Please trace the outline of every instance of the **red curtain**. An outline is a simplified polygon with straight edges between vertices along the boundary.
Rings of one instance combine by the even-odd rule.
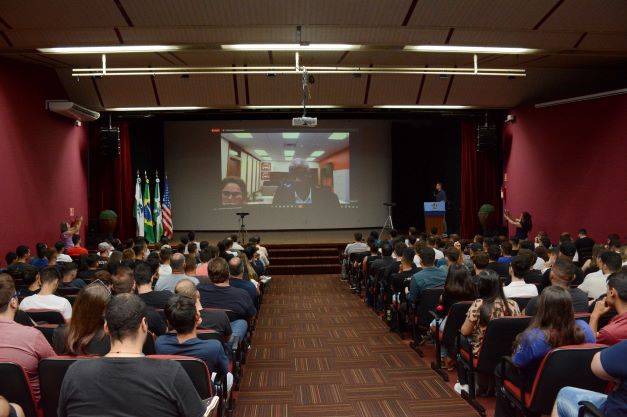
[[[500,189],[502,182],[501,165],[499,155],[501,147],[497,145],[497,150],[477,152],[477,123],[464,121],[461,128],[461,197],[460,232],[463,238],[469,238],[482,231],[478,216],[479,208],[484,204],[492,204],[495,208],[496,224],[501,225],[501,208]]]
[[[135,176],[132,170],[129,130],[126,122],[113,125],[120,128],[120,155],[116,158],[101,155],[99,147],[99,125],[91,129],[90,139],[89,194],[89,207],[90,217],[96,221],[100,212],[107,209],[115,211],[118,216],[117,228],[114,234],[122,240],[135,236],[135,220],[132,215],[134,206]]]

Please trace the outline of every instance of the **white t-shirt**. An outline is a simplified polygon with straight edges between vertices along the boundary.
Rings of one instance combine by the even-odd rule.
[[[444,255],[442,251],[436,248],[433,248],[433,249],[435,253],[435,259],[436,261],[440,259],[444,258]]]
[[[582,284],[579,285],[578,288],[586,293],[590,299],[591,298],[596,299],[607,292],[607,283],[606,281],[609,275],[610,274],[603,274],[601,270],[594,272],[586,275]]]
[[[57,262],[73,262],[72,258],[68,255],[62,253],[57,255]]]
[[[163,276],[171,275],[172,273],[172,269],[170,265],[168,264],[160,264],[159,269],[159,275],[160,277]]]
[[[232,249],[240,251],[244,251],[244,249],[239,243],[235,242],[232,245]]]
[[[70,303],[67,299],[52,294],[48,295],[42,295],[34,294],[36,295],[29,296],[23,299],[18,308],[24,311],[35,310],[51,310],[60,312],[66,320],[70,320],[72,315],[72,308]]]
[[[419,256],[419,255],[416,254],[413,259],[413,263],[419,268],[422,268],[421,263],[420,265],[421,260]]]
[[[540,271],[544,268],[545,262],[542,258],[538,257],[535,263],[532,268],[532,269]]]
[[[534,297],[538,295],[537,287],[533,284],[528,284],[523,281],[512,281],[509,285],[503,287],[504,295],[508,298],[529,298]]]

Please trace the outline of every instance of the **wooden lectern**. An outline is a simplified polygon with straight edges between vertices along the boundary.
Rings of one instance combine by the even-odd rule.
[[[446,204],[443,200],[442,202],[424,202],[425,230],[427,233],[431,233],[432,228],[437,228],[437,234],[441,234],[445,232],[445,218]]]

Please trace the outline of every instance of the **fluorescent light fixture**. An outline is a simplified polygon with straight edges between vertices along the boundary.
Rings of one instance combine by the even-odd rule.
[[[46,54],[98,54],[121,53],[140,53],[163,52],[180,50],[182,47],[169,45],[122,45],[118,46],[92,46],[70,47],[62,47],[38,48],[37,51]]]
[[[293,157],[291,156],[287,157],[285,157],[285,161],[292,161],[293,159]]]
[[[253,137],[253,135],[251,133],[247,132],[237,132],[232,134],[239,139],[252,139]]]
[[[317,150],[313,152],[312,152],[310,156],[313,157],[317,157],[321,156],[326,152],[322,150]]]
[[[558,100],[546,102],[535,104],[534,108],[541,108],[555,106],[559,105],[591,100],[618,95],[627,94],[627,88],[617,90],[613,90],[604,92],[581,96]]]
[[[300,135],[300,133],[298,132],[283,132],[282,134],[282,138],[285,139],[298,139]]]
[[[269,154],[264,150],[254,150],[255,153],[260,156],[266,156]]]
[[[155,107],[117,107],[104,109],[107,111],[114,112],[122,112],[145,111],[183,111],[204,110],[211,109],[211,107],[191,106],[176,106],[172,107],[160,106]]]
[[[284,150],[284,155],[287,157],[293,157],[295,154],[295,150]]]
[[[306,158],[306,162],[311,162],[315,161],[316,158],[311,157],[307,157],[309,158]]]
[[[435,110],[447,110],[468,109],[473,108],[473,106],[453,105],[377,105],[371,107],[375,108],[384,109],[414,109]]]
[[[344,140],[348,138],[349,137],[349,133],[347,132],[334,132],[327,138],[330,140]]]
[[[262,110],[265,109],[301,109],[304,107],[301,105],[251,105],[249,106],[240,106],[241,109],[253,109],[251,110],[258,109]],[[307,105],[307,109],[328,109],[339,108],[342,106],[332,105]]]
[[[360,49],[362,45],[346,44],[297,44],[299,43],[287,44],[272,43],[270,44],[237,44],[221,45],[222,50],[253,51],[346,51]]]
[[[268,156],[265,156],[261,158],[263,159],[261,160],[266,161],[272,161],[272,158]]]
[[[406,45],[403,49],[408,51],[450,53],[468,53],[507,54],[528,54],[538,52],[538,50],[534,49],[514,47],[501,47],[465,46],[443,45]]]
[[[234,150],[230,149],[232,150],[229,150],[229,155],[234,156],[238,156],[238,152]]]

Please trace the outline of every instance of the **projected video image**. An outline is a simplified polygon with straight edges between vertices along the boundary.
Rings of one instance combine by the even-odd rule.
[[[251,131],[222,130],[221,135],[221,170],[222,180],[218,198],[220,206],[267,205],[278,207],[336,207],[351,204],[350,193],[350,174],[349,141],[350,131]]]

